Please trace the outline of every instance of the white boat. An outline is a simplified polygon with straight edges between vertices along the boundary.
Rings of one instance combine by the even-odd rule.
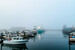
[[[33,33],[35,36],[37,34],[37,30],[34,30],[34,29],[30,32]]]
[[[70,33],[70,38],[69,36],[70,40],[71,41],[75,41],[75,32],[71,32],[73,33]]]
[[[3,43],[6,44],[24,44],[29,40],[27,39],[23,39],[23,37],[18,36],[16,37],[12,37],[8,39],[10,40],[4,40]]]

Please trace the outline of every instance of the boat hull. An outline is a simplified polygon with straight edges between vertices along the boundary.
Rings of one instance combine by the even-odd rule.
[[[16,41],[5,41],[2,43],[7,44],[24,44],[28,41],[26,39],[25,41],[21,40],[20,41],[18,40]]]
[[[75,41],[75,38],[70,38],[70,41]]]

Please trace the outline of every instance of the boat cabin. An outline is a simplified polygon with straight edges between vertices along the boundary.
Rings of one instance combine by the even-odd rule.
[[[13,37],[9,38],[9,41],[14,40],[24,40],[23,37]]]
[[[11,38],[11,40],[23,40],[23,38],[21,37],[15,37]]]

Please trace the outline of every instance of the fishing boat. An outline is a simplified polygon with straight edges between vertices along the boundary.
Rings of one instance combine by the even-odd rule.
[[[36,35],[37,34],[37,30],[33,29],[31,32],[32,34]]]
[[[75,32],[71,32],[73,33],[70,33],[70,38],[69,36],[71,42],[72,40],[74,43],[75,39]]]
[[[37,31],[39,34],[44,32],[45,31],[44,28],[40,27],[37,27]]]
[[[21,31],[20,36],[25,37],[34,37],[34,34],[29,31],[30,30],[26,30],[22,32]]]
[[[10,40],[4,40],[3,43],[6,44],[24,44],[29,40],[27,39],[23,39],[23,37],[18,36],[16,37],[12,37],[8,39]]]
[[[31,31],[32,34],[36,35],[37,33],[37,29],[35,25]]]

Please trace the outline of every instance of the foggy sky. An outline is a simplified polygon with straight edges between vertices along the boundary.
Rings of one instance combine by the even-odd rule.
[[[23,27],[32,28],[34,26],[41,26],[47,29],[60,29],[64,26],[63,25],[71,26],[75,26],[75,5],[74,7],[75,3],[75,0],[0,0],[0,29],[15,27]]]

